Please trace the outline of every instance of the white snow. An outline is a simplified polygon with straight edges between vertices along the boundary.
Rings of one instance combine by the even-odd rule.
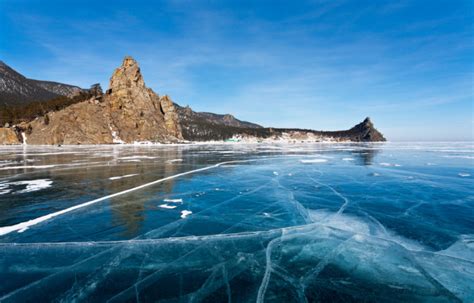
[[[187,210],[183,210],[182,212],[181,210],[181,218],[184,219],[191,214],[192,214],[192,211]]]
[[[398,167],[402,166],[400,164],[396,164],[384,162],[379,163],[380,166],[393,167]]]
[[[167,161],[168,163],[181,162],[184,160],[182,159],[172,159]]]
[[[126,178],[138,175],[139,174],[130,174],[121,176],[110,177],[109,180],[116,180],[124,178]]]
[[[38,179],[36,180],[31,180],[19,181],[3,183],[0,184],[0,195],[11,193],[13,190],[12,186],[27,186],[24,189],[16,191],[17,194],[26,193],[38,191],[47,188],[51,186],[53,182],[49,179]]]
[[[183,200],[181,199],[165,199],[162,201],[166,202],[171,203],[183,203]]]
[[[173,209],[177,207],[177,206],[165,204],[161,204],[160,206],[159,204],[159,207],[167,209]]]
[[[303,159],[299,161],[302,163],[323,163],[328,161],[325,159]]]
[[[141,155],[137,155],[133,156],[129,156],[117,158],[120,160],[129,160],[146,159],[156,159],[157,157]]]
[[[25,133],[23,132],[21,133],[23,140],[23,145],[27,145],[27,138]]]

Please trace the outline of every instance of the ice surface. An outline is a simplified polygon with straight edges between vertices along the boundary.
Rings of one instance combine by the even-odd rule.
[[[446,156],[465,156],[473,148],[471,143],[388,144],[288,144],[176,145],[45,147],[5,147],[0,149],[0,167],[21,167],[0,171],[0,302],[47,301],[125,302],[129,301],[202,302],[474,302],[474,198],[471,178],[458,175],[474,173],[472,159]],[[46,168],[30,169],[31,163]]]

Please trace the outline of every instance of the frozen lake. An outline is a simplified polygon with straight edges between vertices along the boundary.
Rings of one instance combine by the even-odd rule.
[[[472,143],[387,143],[383,144],[247,144],[152,146],[82,146],[44,147],[22,146],[0,147],[0,302],[44,301],[128,302],[133,301],[194,302],[401,302],[474,302],[474,148]]]

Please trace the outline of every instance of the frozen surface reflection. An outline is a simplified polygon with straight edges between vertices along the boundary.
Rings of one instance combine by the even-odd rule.
[[[5,147],[0,152],[0,302],[63,301],[263,302],[349,302],[353,301],[384,302],[474,302],[474,242],[473,147],[471,143],[387,144],[219,145],[155,146]]]

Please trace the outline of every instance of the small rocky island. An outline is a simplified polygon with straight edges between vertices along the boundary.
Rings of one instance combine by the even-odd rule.
[[[267,128],[250,122],[241,121],[230,115],[221,115],[203,112],[196,112],[188,107],[182,107],[175,103],[166,95],[160,96],[145,85],[138,63],[132,57],[125,57],[121,66],[115,70],[110,80],[109,87],[104,94],[97,84],[87,90],[65,84],[27,79],[0,61],[0,96],[2,105],[0,109],[1,122],[5,127],[0,128],[0,144],[30,144],[35,145],[153,143],[181,143],[199,141],[223,141],[228,140],[248,142],[275,141],[286,142],[314,142],[337,141],[368,142],[385,141],[383,135],[376,129],[369,117],[349,130],[337,131],[321,131],[302,129]]]

